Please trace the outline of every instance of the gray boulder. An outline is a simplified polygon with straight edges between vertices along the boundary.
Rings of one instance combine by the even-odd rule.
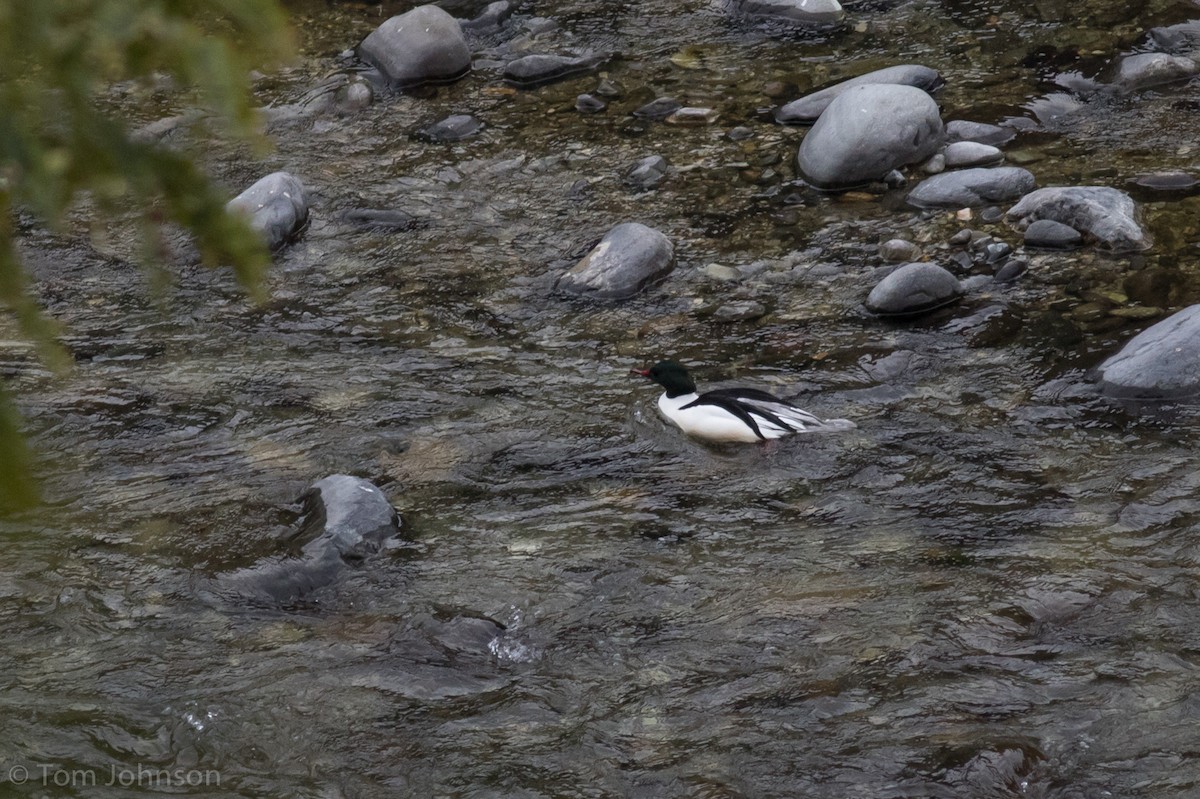
[[[1097,370],[1102,392],[1113,397],[1153,400],[1179,398],[1200,393],[1200,305],[1192,305],[1145,330],[1130,340],[1119,352],[1102,363]]]
[[[385,541],[399,532],[400,519],[381,490],[366,480],[346,475],[332,475],[313,484],[302,496],[304,520],[292,538],[306,541],[298,557],[286,556],[272,557],[257,565],[218,578],[218,585],[241,594],[282,602],[299,599],[336,581],[340,573],[349,566],[356,566],[379,550]]]
[[[445,11],[435,5],[423,5],[389,19],[368,35],[359,48],[360,57],[378,69],[397,88],[410,88],[431,83],[450,83],[464,76],[471,69],[471,53],[465,41],[459,22]]]
[[[270,250],[277,250],[296,237],[307,226],[309,209],[307,196],[303,185],[297,178],[286,172],[274,172],[262,178],[229,202],[226,207],[230,211],[247,215],[252,228],[259,232]]]
[[[872,289],[865,304],[870,312],[883,316],[910,316],[940,308],[957,300],[962,292],[958,279],[948,271],[932,263],[919,262],[902,265],[891,272]]]
[[[666,275],[673,269],[674,261],[673,245],[664,234],[641,223],[631,222],[617,225],[575,266],[558,279],[555,288],[566,293],[597,299],[622,299],[631,297],[649,283]]]
[[[818,187],[828,189],[850,188],[880,179],[899,167],[926,160],[941,146],[944,133],[937,106],[932,97],[922,90],[911,86],[884,84],[868,84],[849,88],[833,100],[803,140],[797,156],[797,167],[806,180]]]
[[[1147,88],[1181,81],[1195,76],[1200,70],[1200,66],[1188,58],[1161,53],[1144,53],[1123,57],[1116,67],[1112,82],[1115,87],[1123,91],[1136,91]]]
[[[913,86],[932,93],[945,83],[936,70],[920,65],[899,65],[870,72],[812,93],[781,106],[775,113],[775,120],[782,124],[800,124],[805,125],[814,123],[835,98],[854,86],[873,84],[888,84]]]
[[[1112,187],[1046,187],[1026,195],[1006,213],[1006,218],[1022,230],[1039,219],[1052,219],[1094,237],[1100,247],[1117,252],[1147,250],[1152,244],[1150,237],[1136,220],[1136,205],[1130,196]]]
[[[733,0],[731,6],[734,12],[749,17],[783,21],[791,24],[808,25],[825,25],[839,22],[844,16],[844,11],[838,0]]]
[[[993,203],[1014,200],[1035,189],[1036,181],[1032,173],[1020,167],[997,167],[993,168],[973,168],[942,173],[926,179],[916,186],[907,197],[908,203],[916,207],[927,208],[943,207],[956,208],[981,206]]]

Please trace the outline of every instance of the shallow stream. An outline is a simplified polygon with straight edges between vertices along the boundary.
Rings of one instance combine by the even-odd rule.
[[[436,92],[385,96],[353,116],[277,115],[268,156],[213,141],[206,157],[233,193],[277,168],[297,174],[314,192],[311,228],[275,260],[265,305],[251,307],[229,274],[183,266],[172,289],[155,294],[117,228],[109,238],[25,233],[45,307],[66,325],[75,371],[55,379],[3,328],[0,369],[18,396],[41,460],[47,508],[0,523],[0,793],[19,796],[474,797],[1193,797],[1200,793],[1200,479],[1195,466],[1200,424],[1190,408],[1128,408],[1097,397],[1087,371],[1154,319],[1199,300],[1200,197],[1141,204],[1156,248],[1135,256],[1035,253],[1018,283],[980,287],[955,307],[914,323],[878,322],[860,307],[880,268],[878,243],[901,236],[944,262],[950,236],[967,225],[1019,246],[1021,236],[1004,224],[905,209],[898,195],[813,196],[792,185],[800,129],[775,126],[768,110],[816,86],[891,64],[923,63],[943,72],[943,119],[1032,120],[1005,152],[1047,184],[1116,185],[1148,170],[1200,170],[1200,82],[1122,96],[1068,93],[1056,75],[1095,76],[1154,27],[1200,17],[1194,2],[955,0],[847,2],[847,26],[803,35],[730,20],[705,0],[617,3],[546,0],[515,18],[544,17],[533,51],[616,51],[601,73],[518,92],[486,68]],[[286,608],[239,601],[209,591],[212,578],[282,552],[303,488],[338,471],[375,480],[403,515],[403,538],[329,587]],[[684,439],[655,414],[656,388],[627,374],[664,356],[685,360],[703,385],[754,384],[860,425],[853,433],[784,440],[771,449],[710,447]],[[554,295],[552,281],[614,224],[629,219],[655,226],[675,240],[678,268],[664,283],[625,303],[591,304]],[[304,51],[295,66],[256,84],[264,105],[287,107],[346,62],[338,55],[406,5],[291,0]],[[635,120],[630,111],[663,94],[721,112],[712,126],[678,126]],[[488,124],[480,135],[449,146],[415,141],[414,130],[451,113],[474,113]],[[113,106],[139,124],[187,111],[185,98],[113,91]],[[356,229],[339,214],[362,207],[405,210],[421,223],[401,232]],[[620,179],[632,163],[663,154],[674,171],[657,191],[634,193]],[[606,79],[620,91],[602,114],[577,113],[574,99]],[[731,322],[721,308],[761,308]]]

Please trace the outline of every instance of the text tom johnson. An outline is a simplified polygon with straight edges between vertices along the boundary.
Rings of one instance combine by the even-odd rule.
[[[41,764],[33,767],[14,766],[8,770],[7,777],[11,783],[20,784],[36,781],[45,786],[81,788],[101,786],[162,788],[177,787],[214,787],[222,785],[220,772],[211,770],[176,768],[172,769],[152,767],[139,764],[134,767],[112,765],[106,769],[68,769],[46,764]]]

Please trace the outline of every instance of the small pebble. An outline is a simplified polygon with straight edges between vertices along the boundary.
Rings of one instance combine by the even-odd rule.
[[[1014,280],[1026,271],[1028,265],[1027,262],[1021,259],[1013,258],[1004,263],[995,274],[995,278],[996,282],[1009,282]]]
[[[604,111],[607,107],[607,103],[598,97],[590,94],[581,94],[576,98],[575,109],[582,113],[598,113]]]
[[[673,98],[663,97],[654,100],[633,111],[633,116],[639,119],[658,121],[664,120],[683,106]]]
[[[666,118],[667,123],[678,125],[706,125],[714,123],[719,118],[719,112],[714,109],[699,107],[680,107]]]
[[[914,243],[901,239],[892,239],[881,244],[879,250],[880,257],[886,262],[893,263],[902,263],[916,261],[921,257],[921,248]]]
[[[1001,221],[1004,215],[1004,211],[1000,208],[996,206],[988,206],[981,211],[980,214],[982,221],[989,223],[995,223]]]

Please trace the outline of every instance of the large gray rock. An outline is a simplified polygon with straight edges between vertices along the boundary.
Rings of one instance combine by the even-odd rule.
[[[775,113],[775,121],[785,124],[813,124],[833,100],[851,87],[872,84],[889,84],[913,86],[928,92],[935,91],[945,83],[936,70],[920,65],[899,65],[870,72],[812,93],[781,106]]]
[[[1123,57],[1116,67],[1112,84],[1122,91],[1136,91],[1147,88],[1186,80],[1200,72],[1200,67],[1189,58],[1161,53],[1144,53]]]
[[[984,168],[980,167],[948,172],[936,175],[921,182],[908,195],[907,200],[911,205],[924,208],[942,207],[957,208],[979,206],[1014,200],[1032,191],[1036,184],[1035,176],[1027,170],[1017,167]]]
[[[663,233],[640,223],[631,222],[617,225],[574,267],[558,279],[556,288],[567,293],[598,299],[623,299],[632,296],[652,281],[664,276],[672,270],[674,258],[673,245]]]
[[[1084,187],[1050,187],[1039,189],[1025,196],[1007,212],[1007,218],[1023,231],[1031,223],[1040,219],[1051,219],[1091,235],[1102,248],[1118,252],[1146,250],[1153,245],[1150,237],[1136,220],[1136,204],[1126,193],[1111,187]]]
[[[262,235],[269,249],[277,250],[297,236],[307,226],[309,207],[306,193],[302,184],[297,178],[286,172],[274,172],[262,178],[229,202],[226,209],[248,215],[251,227]]]
[[[1102,363],[1097,371],[1102,391],[1109,396],[1138,399],[1170,399],[1200,394],[1200,305],[1192,305],[1145,330],[1130,340],[1119,352]]]
[[[944,268],[931,263],[918,262],[903,265],[891,272],[872,289],[865,303],[868,310],[882,316],[910,316],[940,308],[957,300],[962,292],[958,279]]]
[[[281,602],[294,601],[333,583],[348,566],[356,566],[380,549],[385,541],[398,533],[400,524],[398,516],[380,489],[365,479],[340,474],[327,477],[314,484],[302,495],[304,519],[293,538],[305,542],[298,557],[282,556],[271,557],[256,565],[218,578],[217,587],[247,596]]]
[[[943,143],[943,127],[935,100],[922,90],[911,86],[885,84],[868,84],[849,88],[832,101],[803,140],[797,156],[797,167],[806,180],[818,187],[828,189],[850,188],[880,179],[899,167],[928,159]]]
[[[430,83],[449,83],[460,78],[471,69],[471,53],[464,39],[459,21],[435,5],[423,5],[389,19],[368,35],[359,48],[359,56],[378,69],[397,88],[411,88]]]
[[[799,25],[825,25],[839,22],[844,16],[844,11],[838,0],[732,0],[731,7],[734,12],[750,17],[776,20]]]

